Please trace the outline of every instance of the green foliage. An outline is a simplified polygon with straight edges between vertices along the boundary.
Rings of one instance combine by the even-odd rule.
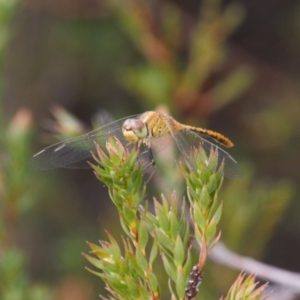
[[[186,172],[181,165],[181,168],[186,179],[188,197],[190,204],[191,215],[193,222],[195,225],[195,230],[196,238],[199,244],[203,243],[202,239],[204,238],[207,245],[211,243],[210,248],[218,241],[218,238],[215,239],[216,231],[216,226],[220,219],[222,207],[222,203],[217,196],[222,183],[222,179],[223,165],[218,170],[216,165],[218,155],[217,151],[211,151],[210,156],[206,159],[208,167],[203,165],[199,159],[197,159],[197,155],[202,158],[206,155],[203,149],[199,149],[199,154],[195,149],[194,154],[194,159],[196,163],[196,172]]]
[[[151,294],[151,299],[158,299],[160,294],[156,276],[154,275],[152,263],[158,253],[156,243],[153,244],[151,251],[151,260],[147,260],[146,247],[148,240],[148,233],[144,221],[137,217],[140,203],[144,197],[145,193],[145,187],[141,189],[143,172],[141,165],[136,165],[138,153],[136,150],[129,153],[118,140],[110,136],[107,146],[108,155],[97,145],[97,156],[94,157],[100,166],[93,165],[96,176],[107,185],[111,199],[117,207],[122,227],[127,236],[123,241],[125,252],[123,256],[119,247],[115,240],[109,234],[109,242],[101,242],[100,246],[91,245],[92,253],[99,257],[96,259],[87,256],[90,261],[96,266],[102,270],[102,273],[96,272],[105,282],[109,291],[114,299],[148,299]]]
[[[0,0],[0,60],[2,64],[2,61],[3,55],[6,49],[7,44],[11,37],[11,27],[10,29],[11,20],[15,10],[16,2],[15,0]]]
[[[223,195],[225,203],[223,217],[221,221],[221,225],[223,229],[223,239],[229,248],[239,253],[258,258],[262,256],[264,249],[276,227],[282,218],[296,192],[296,188],[292,182],[287,180],[281,180],[274,183],[263,180],[257,183],[253,177],[249,174],[240,181],[231,182],[224,188]],[[244,191],[250,191],[247,193]]]
[[[24,256],[20,249],[11,247],[2,252],[0,258],[0,296],[2,300],[48,300],[52,299],[48,290],[45,286],[39,285],[38,284],[34,285],[30,284],[30,283],[24,271],[25,264],[24,263]]]
[[[268,296],[266,296],[262,298],[263,293],[267,285],[268,284],[261,285],[261,286],[257,288],[257,284],[255,281],[255,277],[252,275],[244,276],[246,275],[241,273],[236,280],[230,289],[226,297],[225,298],[221,298],[221,300],[233,300],[237,299],[250,300],[263,300],[268,298]]]
[[[9,125],[5,128],[1,134],[1,140],[2,148],[6,150],[2,152],[3,159],[0,168],[0,247],[0,298],[4,300],[45,300],[50,299],[50,294],[47,288],[38,284],[31,284],[25,271],[25,254],[18,244],[16,233],[19,229],[19,223],[22,217],[26,213],[32,208],[34,204],[32,192],[29,188],[30,182],[29,172],[27,165],[29,154],[29,148],[28,148],[31,129],[31,116],[28,111],[21,110],[13,119]]]
[[[243,19],[244,13],[242,7],[236,4],[230,4],[221,9],[221,1],[204,1],[201,6],[200,15],[191,34],[187,37],[182,26],[185,16],[176,5],[167,3],[160,4],[158,11],[151,4],[145,1],[123,1],[115,0],[107,2],[108,7],[115,15],[123,31],[127,34],[146,60],[139,65],[123,71],[122,82],[128,89],[139,97],[147,101],[151,108],[162,104],[171,104],[167,107],[172,107],[171,99],[176,102],[175,108],[187,109],[200,102],[201,92],[204,88],[207,81],[212,74],[223,67],[226,56],[226,40],[239,25]],[[248,67],[242,66],[233,70],[226,77],[215,84],[210,90],[211,107],[218,109],[232,101],[247,89],[253,81],[253,73]],[[182,58],[183,51],[187,54],[187,59]]]
[[[211,151],[205,166],[201,163],[199,158],[205,154],[201,148],[193,151],[193,158],[196,163],[196,169],[187,169],[181,164],[180,168],[187,184],[187,190],[190,207],[190,214],[188,215],[185,201],[179,201],[174,194],[169,200],[162,196],[161,201],[154,199],[154,212],[149,212],[146,201],[144,206],[142,202],[145,196],[145,187],[142,180],[143,173],[142,166],[138,159],[138,149],[134,148],[130,153],[116,138],[110,136],[106,146],[107,153],[97,145],[97,153],[94,157],[98,165],[92,165],[98,179],[105,183],[108,188],[110,196],[118,211],[122,227],[127,236],[123,238],[123,250],[111,234],[107,233],[109,241],[101,241],[99,245],[89,243],[91,250],[90,254],[84,256],[100,271],[88,270],[102,278],[110,295],[108,299],[160,299],[162,289],[155,271],[155,262],[161,260],[166,274],[169,279],[169,288],[172,299],[194,299],[197,295],[199,286],[203,278],[203,270],[209,251],[219,239],[217,232],[217,225],[220,219],[222,208],[222,203],[217,196],[223,180],[223,166],[217,168],[217,151]],[[200,249],[198,261],[193,263],[192,252],[192,243],[194,239],[193,234]],[[246,291],[250,295],[257,293],[252,287]],[[252,281],[247,280],[244,286],[252,286]],[[238,299],[239,293],[245,293],[236,288],[239,292],[234,299]]]
[[[37,64],[46,62],[51,51],[57,56],[52,45],[58,36],[59,52],[66,47],[67,58],[74,51],[81,62],[97,56],[97,63],[106,66],[105,75],[100,78],[109,84],[112,76],[106,75],[113,70],[122,70],[122,82],[130,91],[139,96],[140,104],[145,99],[151,109],[159,104],[169,104],[170,109],[180,112],[195,111],[197,115],[216,110],[236,99],[253,82],[253,73],[248,66],[238,66],[210,85],[210,77],[223,68],[226,55],[226,40],[240,23],[245,12],[235,4],[230,4],[221,9],[221,1],[203,1],[199,20],[195,21],[194,30],[183,32],[184,13],[176,6],[164,2],[157,10],[151,1],[126,1],[108,1],[125,34],[129,36],[145,59],[142,63],[129,69],[124,68],[119,58],[128,55],[126,49],[119,51],[121,43],[120,35],[108,34],[114,24],[110,21],[103,27],[104,22],[93,21],[93,26],[87,26],[86,20],[78,21],[71,18],[55,18],[56,28],[51,27],[51,11],[47,16],[48,33],[45,47],[51,49],[45,57],[41,46],[37,48]],[[144,291],[135,291],[135,281],[124,273],[127,269],[122,264],[123,274],[134,294],[139,293],[143,296],[150,291],[157,291],[160,279],[154,271],[157,260],[161,259],[171,282],[169,286],[175,298],[183,293],[188,273],[192,271],[191,234],[195,234],[195,238],[204,250],[206,244],[209,251],[217,239],[217,223],[222,228],[223,238],[230,248],[259,258],[295,192],[295,188],[287,179],[276,182],[257,181],[247,177],[238,182],[229,183],[223,192],[224,208],[218,194],[221,184],[218,173],[210,175],[199,164],[197,173],[186,179],[188,187],[188,198],[193,225],[191,229],[186,220],[186,204],[174,196],[155,200],[155,213],[151,214],[148,209],[139,206],[146,193],[141,187],[142,176],[131,168],[137,156],[132,156],[132,160],[123,178],[119,169],[99,177],[112,187],[110,193],[119,211],[122,226],[128,236],[124,239],[123,247],[118,246],[109,233],[109,243],[102,254],[110,263],[111,251],[114,260],[123,255],[129,264],[136,280],[145,277]],[[29,282],[26,272],[25,254],[18,244],[19,225],[25,213],[34,207],[35,199],[29,187],[40,185],[31,183],[27,169],[29,135],[27,117],[23,114],[20,122],[15,120],[5,129],[1,128],[0,205],[0,299],[49,299],[48,291]],[[256,147],[267,151],[276,147],[288,148],[292,155],[283,160],[284,154],[280,154],[281,163],[299,175],[291,159],[299,153],[286,145],[288,141],[298,142],[293,138],[298,127],[298,96],[293,94],[295,101],[288,102],[287,93],[278,93],[280,99],[276,107],[265,107],[265,98],[270,97],[264,92],[256,96],[263,110],[253,103],[250,109],[246,106],[246,115],[240,109],[238,118],[247,121],[247,134],[239,129],[251,146],[249,151]],[[37,99],[33,91],[40,90],[43,96],[48,91],[46,85],[40,86],[40,82],[49,80],[52,91],[58,92],[53,85],[52,76],[61,73],[56,71],[50,76],[35,75],[33,84],[23,89],[22,67],[17,63],[17,73],[9,72],[14,79],[20,78],[16,85],[22,87],[17,95]],[[0,0],[0,54],[1,64],[7,41],[11,39],[10,23],[16,1],[10,0]],[[56,128],[61,140],[83,133],[83,127],[61,111],[55,111],[60,127]],[[116,153],[110,157],[114,164],[107,163],[107,169],[123,162],[118,153],[123,148],[113,144]],[[113,278],[118,274],[112,264],[112,283],[119,283]],[[26,35],[22,37],[29,50],[31,41]],[[86,73],[94,63],[93,59],[81,73]],[[115,94],[106,91],[105,97],[116,98]],[[14,30],[24,22],[16,19]],[[98,78],[96,73],[92,80],[98,88]],[[25,45],[16,40],[14,48]],[[98,97],[92,94],[85,94],[84,100],[91,95],[98,101]],[[58,76],[57,81],[64,85],[63,77]],[[281,91],[285,84],[279,75]],[[145,274],[141,271],[150,267],[154,268]],[[26,65],[39,67],[24,59]],[[86,91],[90,88],[84,75]],[[280,165],[276,156],[272,164]],[[19,62],[13,54],[10,61]],[[241,289],[241,284],[236,284],[235,291]],[[197,286],[197,277],[190,287]],[[233,298],[241,294],[232,291]],[[68,24],[62,29],[60,22]],[[182,171],[188,177],[189,171]],[[69,61],[74,66],[75,59]],[[75,38],[66,39],[75,34]],[[165,184],[170,178],[164,178]],[[105,45],[104,49],[97,44]],[[66,79],[70,76],[66,71]]]
[[[25,254],[18,243],[17,236],[18,228],[21,217],[33,207],[34,203],[32,194],[29,188],[30,184],[30,180],[28,174],[27,163],[29,155],[29,142],[31,131],[31,114],[26,110],[19,110],[17,114],[13,117],[9,124],[4,124],[5,116],[2,112],[1,106],[0,139],[1,152],[0,175],[0,300],[46,300],[50,299],[50,294],[47,288],[38,284],[31,284],[25,270]],[[11,37],[11,20],[15,12],[16,1],[6,0],[0,0],[0,64],[2,68],[3,58],[7,44]],[[2,80],[0,83],[2,94]]]

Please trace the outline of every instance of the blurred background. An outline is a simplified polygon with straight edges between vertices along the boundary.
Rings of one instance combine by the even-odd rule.
[[[98,299],[98,294],[105,294],[101,280],[83,268],[89,265],[81,253],[89,251],[85,241],[97,243],[98,239],[105,239],[104,228],[117,237],[121,234],[118,216],[108,197],[107,189],[95,178],[91,170],[30,171],[27,166],[30,156],[49,144],[64,138],[83,133],[105,122],[150,110],[161,109],[167,111],[180,122],[219,131],[233,140],[235,146],[230,152],[239,163],[244,173],[243,178],[233,181],[225,179],[220,195],[224,200],[224,211],[221,222],[222,240],[232,251],[287,270],[300,273],[300,202],[298,197],[300,177],[300,104],[300,5],[299,1],[244,0],[238,1],[205,0],[201,1],[115,0],[22,1],[0,0],[0,83],[1,95],[0,138],[1,142],[0,183],[0,299],[24,299],[87,300]],[[217,299],[225,295],[238,272],[210,262],[207,268],[199,299]],[[149,195],[170,194],[175,188],[180,196],[184,195],[182,179],[172,159],[163,171],[159,166],[154,179],[149,187]]]

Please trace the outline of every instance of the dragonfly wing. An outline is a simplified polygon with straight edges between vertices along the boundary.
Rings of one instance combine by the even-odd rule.
[[[150,145],[151,145],[151,149],[156,153],[157,153],[163,150],[171,143],[173,138],[172,137],[170,134],[166,134],[164,135],[159,137],[153,138],[151,138]]]
[[[179,149],[187,162],[192,168],[196,167],[192,154],[193,149],[201,147],[205,151],[200,153],[200,159],[202,160],[203,164],[207,165],[209,156],[211,152],[217,150],[218,156],[215,156],[218,161],[216,162],[218,167],[224,162],[224,175],[228,178],[239,178],[242,176],[242,172],[237,162],[225,151],[216,145],[204,139],[197,133],[189,129],[184,129],[180,131],[175,131],[171,123],[169,121],[167,124],[172,135]]]
[[[95,149],[95,145],[90,141],[86,139],[86,136],[80,136],[79,138],[65,141],[47,147],[32,157],[29,163],[29,167],[32,169],[44,170],[58,168],[76,168],[76,163],[80,164],[78,168],[88,168],[89,166],[85,161],[91,156],[92,144]]]
[[[110,134],[120,140],[123,145],[129,144],[128,143],[123,136],[122,131],[122,123],[128,118],[124,118],[106,125],[79,137],[64,141],[47,147],[32,157],[29,163],[29,167],[32,169],[37,169],[42,170],[58,168],[76,168],[81,169],[90,167],[87,161],[94,161],[90,152],[95,152],[95,142],[99,144],[102,149],[106,149],[106,143]]]

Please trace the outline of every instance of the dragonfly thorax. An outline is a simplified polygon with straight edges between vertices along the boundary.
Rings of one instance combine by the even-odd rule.
[[[138,119],[128,119],[123,123],[122,130],[124,138],[133,143],[146,139],[148,136],[148,130],[146,125],[142,120]]]

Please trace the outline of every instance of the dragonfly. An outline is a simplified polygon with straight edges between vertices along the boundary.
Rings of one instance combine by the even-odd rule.
[[[217,151],[218,166],[224,163],[224,176],[234,179],[242,176],[241,170],[238,164],[234,158],[216,144],[229,148],[233,146],[231,140],[220,133],[207,129],[183,124],[177,121],[172,117],[164,113],[156,111],[148,111],[142,114],[124,118],[112,122],[81,136],[64,141],[48,146],[34,155],[29,162],[29,167],[32,169],[43,170],[59,168],[68,168],[81,169],[90,168],[88,161],[93,160],[92,153],[95,149],[95,142],[104,150],[109,135],[116,137],[126,148],[135,145],[141,148],[145,149],[153,166],[155,167],[152,151],[159,152],[169,145],[173,139],[176,145],[186,161],[194,169],[196,165],[192,155],[193,149],[201,147],[207,153],[203,157],[203,164],[207,164],[207,159],[212,150]],[[211,138],[212,142],[203,137]]]

